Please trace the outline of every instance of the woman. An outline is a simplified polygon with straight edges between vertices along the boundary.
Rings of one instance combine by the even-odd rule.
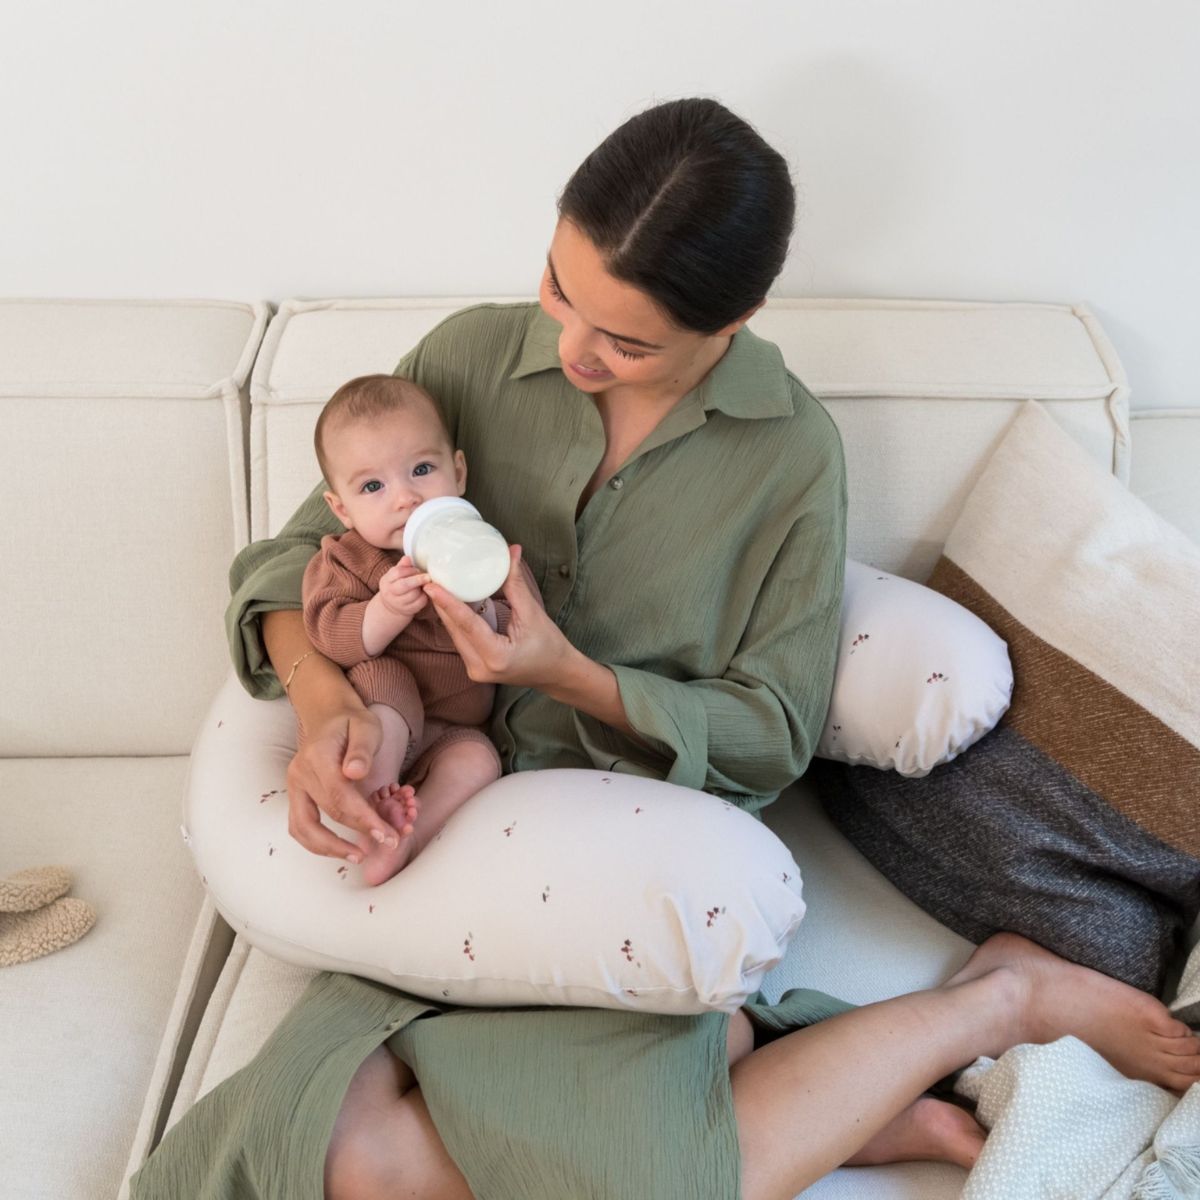
[[[475,678],[500,684],[492,730],[508,770],[583,765],[655,775],[760,808],[805,767],[823,723],[834,664],[844,550],[845,481],[836,430],[817,402],[783,367],[778,351],[743,328],[784,263],[794,210],[786,164],[746,124],[712,101],[661,104],[620,127],[581,165],[564,192],[537,307],[485,305],[448,319],[397,368],[437,396],[472,469],[470,497],[522,547],[545,596],[544,615],[514,569],[506,586],[515,619],[501,638],[436,585],[427,589]],[[449,1011],[349,977],[321,976],[246,1072],[200,1103],[140,1174],[134,1195],[283,1195],[469,1197],[677,1196],[787,1200],[838,1164],[924,1157],[971,1164],[984,1136],[969,1116],[921,1093],[977,1056],[1074,1032],[1130,1073],[1181,1088],[1200,1074],[1200,1044],[1154,1000],[1005,934],[985,944],[943,988],[856,1009],[814,993],[794,993],[779,1005],[685,1019],[588,1010]],[[312,499],[273,542],[252,545],[235,564],[231,633],[242,678],[257,695],[277,694],[282,679],[309,738],[289,769],[290,831],[308,850],[358,861],[358,849],[321,824],[320,813],[384,841],[396,834],[355,790],[379,743],[379,728],[335,667],[310,649],[298,613],[299,577],[327,523]]]

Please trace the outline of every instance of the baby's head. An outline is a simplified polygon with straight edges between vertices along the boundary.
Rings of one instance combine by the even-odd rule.
[[[332,511],[344,525],[378,548],[402,550],[404,527],[412,510],[425,500],[445,496],[461,496],[465,490],[466,465],[463,453],[454,448],[436,401],[424,389],[407,380],[383,374],[355,378],[338,389],[321,412],[314,435],[316,455],[329,490],[323,496]]]

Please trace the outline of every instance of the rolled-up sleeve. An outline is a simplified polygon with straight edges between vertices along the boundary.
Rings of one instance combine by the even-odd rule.
[[[752,615],[729,666],[719,678],[680,681],[644,670],[612,664],[628,720],[639,736],[670,763],[666,778],[671,782],[712,792],[754,811],[805,772],[824,728],[836,665],[844,572],[846,499],[844,475],[839,458],[806,498],[806,509],[790,529],[757,596]]]

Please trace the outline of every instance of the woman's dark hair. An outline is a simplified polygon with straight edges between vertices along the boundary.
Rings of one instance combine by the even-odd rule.
[[[740,317],[762,300],[785,262],[795,214],[795,196],[786,161],[747,123],[714,100],[695,98],[664,102],[633,117],[608,136],[576,169],[558,201],[558,214],[576,225],[605,257],[612,275],[643,290],[681,327],[710,335]]]

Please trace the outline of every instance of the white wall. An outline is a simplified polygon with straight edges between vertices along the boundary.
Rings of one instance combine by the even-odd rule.
[[[517,294],[532,292],[552,227],[554,196],[577,161],[621,119],[658,98],[714,94],[752,121],[791,160],[804,196],[804,218],[779,293],[1088,301],[1098,312],[1126,364],[1138,407],[1199,404],[1200,159],[1195,129],[1200,110],[1200,5],[1193,0],[789,0],[733,5],[713,0],[508,0],[504,3],[284,0],[72,0],[39,6],[10,2],[0,13],[0,295],[285,297],[290,295]]]

